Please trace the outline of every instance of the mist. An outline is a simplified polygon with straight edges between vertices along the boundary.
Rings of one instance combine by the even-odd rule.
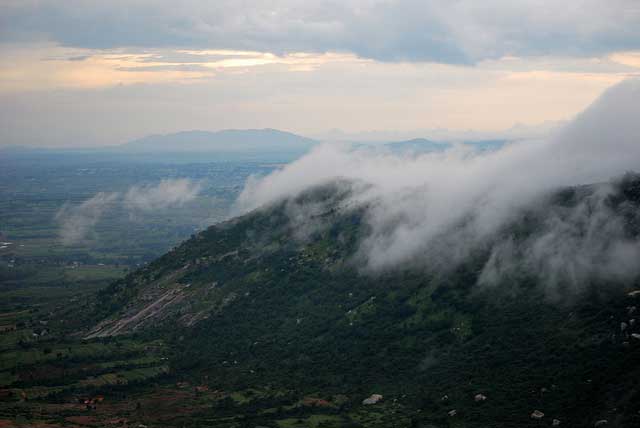
[[[119,196],[117,193],[108,193],[100,192],[78,205],[74,206],[67,203],[56,213],[55,219],[59,224],[59,234],[60,240],[63,245],[71,245],[83,241],[93,230],[95,226],[107,210],[115,203]]]
[[[126,208],[144,211],[151,211],[161,209],[165,209],[174,206],[181,206],[195,199],[202,189],[202,183],[194,182],[189,179],[181,178],[183,179],[166,179],[162,180],[156,185],[136,185],[131,187],[123,196],[123,202]]]
[[[145,184],[133,185],[125,192],[100,192],[76,206],[67,203],[56,213],[55,220],[59,226],[58,232],[60,241],[63,245],[73,245],[84,241],[93,234],[95,226],[106,213],[115,210],[123,209],[131,215],[182,206],[194,200],[202,190],[202,183],[185,178],[178,179],[165,179],[156,184]]]
[[[496,152],[478,154],[461,145],[444,152],[407,157],[338,145],[323,144],[301,159],[263,178],[248,181],[236,204],[239,211],[249,211],[299,194],[312,187],[342,180],[352,183],[353,192],[342,204],[343,210],[366,206],[365,219],[372,231],[361,243],[357,257],[365,270],[373,273],[411,264],[419,263],[435,269],[453,267],[476,249],[490,244],[491,257],[482,270],[480,284],[497,283],[516,268],[529,268],[551,289],[561,282],[578,290],[591,273],[623,280],[640,273],[635,262],[640,254],[638,242],[626,238],[621,217],[604,202],[616,191],[607,182],[640,166],[640,80],[626,80],[612,87],[583,112],[549,138],[512,144]],[[599,183],[584,202],[563,211],[545,213],[547,219],[534,236],[519,244],[508,238],[496,241],[497,233],[520,217],[524,210],[534,208],[551,192],[563,187]]]

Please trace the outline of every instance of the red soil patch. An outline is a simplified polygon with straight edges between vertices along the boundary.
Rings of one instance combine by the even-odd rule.
[[[304,406],[311,407],[332,407],[331,403],[330,403],[326,400],[320,398],[310,397],[304,397],[302,401],[302,405]]]
[[[91,416],[85,416],[79,415],[81,416],[72,416],[65,418],[66,421],[81,425],[95,425],[97,422],[95,417]]]
[[[110,425],[127,425],[128,423],[128,419],[124,418],[113,418],[105,421],[105,424]]]
[[[26,425],[26,427],[31,428],[60,428],[60,425],[58,424],[52,424],[41,422],[43,423],[33,423],[33,422],[28,425]]]

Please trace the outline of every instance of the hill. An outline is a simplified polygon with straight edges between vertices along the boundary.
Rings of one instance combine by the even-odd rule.
[[[96,304],[97,322],[84,335],[90,341],[132,336],[147,340],[161,338],[171,345],[173,373],[192,379],[205,379],[211,390],[244,391],[246,401],[231,413],[242,413],[246,425],[310,426],[317,415],[331,416],[324,426],[521,427],[551,426],[554,418],[569,426],[591,426],[606,419],[608,426],[628,427],[640,423],[640,326],[635,322],[639,283],[637,278],[591,275],[578,291],[562,278],[550,295],[543,276],[527,263],[516,264],[491,286],[481,286],[483,269],[491,260],[492,250],[508,241],[516,247],[544,229],[553,213],[560,215],[589,204],[601,185],[560,189],[525,209],[484,245],[472,250],[462,262],[443,267],[426,262],[371,274],[362,267],[357,253],[368,233],[367,206],[347,208],[342,203],[355,190],[351,183],[340,182],[318,188],[206,230],[144,268],[102,290]],[[612,184],[615,190],[602,202],[623,221],[624,233],[632,240],[639,236],[640,178],[628,175]],[[323,405],[286,407],[282,396],[319,399]],[[368,407],[360,402],[372,394],[382,394],[384,402]],[[314,220],[312,224],[299,222],[301,217]],[[532,416],[536,410],[545,414],[540,419]]]
[[[162,135],[153,135],[129,142],[119,147],[119,149],[131,152],[209,152],[232,153],[244,152],[261,153],[287,153],[291,152],[299,154],[306,152],[318,142],[311,139],[287,132],[271,129],[258,129],[240,130],[230,129],[213,132],[205,131],[188,131]]]
[[[417,138],[415,139],[386,143],[385,147],[389,148],[392,152],[399,153],[405,152],[416,153],[438,152],[446,150],[452,146],[450,144],[431,141],[423,138]]]

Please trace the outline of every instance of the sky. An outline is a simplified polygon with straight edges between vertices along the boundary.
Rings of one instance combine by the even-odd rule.
[[[418,136],[432,130],[491,132],[523,125],[534,127],[571,119],[617,82],[640,75],[640,3],[634,0],[569,0],[562,2],[546,0],[483,0],[361,0],[319,1],[165,0],[0,0],[0,145],[67,146],[97,146],[119,144],[145,135],[195,129],[276,128],[318,138],[335,135],[337,129],[349,134],[381,132]]]

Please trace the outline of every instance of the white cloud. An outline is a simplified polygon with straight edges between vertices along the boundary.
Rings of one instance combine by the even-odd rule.
[[[117,193],[109,193],[99,192],[76,207],[66,203],[57,213],[55,218],[59,225],[59,235],[63,245],[71,245],[85,240],[92,232],[94,227],[98,222],[106,211],[116,202],[119,196]]]
[[[5,1],[0,19],[0,36],[7,41],[44,38],[69,46],[97,48],[130,47],[173,47],[248,50],[277,53],[339,51],[384,61],[432,61],[446,63],[469,63],[510,55],[597,55],[620,50],[640,49],[640,7],[634,0],[574,0],[562,2],[551,0],[529,0],[516,2],[505,0],[461,0],[453,2],[446,0],[327,0],[308,2],[277,0],[249,4],[232,0],[185,0],[177,4],[173,1],[123,0],[114,1],[45,0],[41,1]]]
[[[166,179],[162,180],[156,185],[140,185],[132,186],[125,194],[123,200],[124,206],[129,209],[145,211],[153,211],[172,207],[181,206],[195,199],[202,189],[201,183],[194,183],[191,179]]]
[[[165,179],[154,185],[133,185],[124,194],[117,192],[100,192],[75,207],[67,203],[57,212],[55,219],[59,225],[58,234],[63,245],[71,245],[83,242],[92,235],[95,227],[105,213],[111,210],[123,208],[132,214],[139,212],[147,212],[182,206],[194,200],[202,190],[202,183],[183,178],[184,179]]]

